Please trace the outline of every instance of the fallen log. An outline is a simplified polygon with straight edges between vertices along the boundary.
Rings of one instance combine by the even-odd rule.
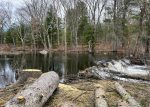
[[[130,82],[137,83],[141,83],[150,84],[149,81],[143,81],[145,80],[136,79],[134,76],[134,78],[125,74],[118,72],[109,71],[108,69],[96,67],[97,66],[92,66],[94,67],[91,67],[79,72],[78,75],[80,78],[91,78],[104,79],[108,79],[117,80]]]
[[[118,105],[117,107],[130,107],[128,103],[125,101],[120,101],[119,100]]]
[[[115,87],[117,91],[122,97],[122,98],[128,102],[131,107],[141,107],[139,103],[125,90],[117,81],[115,84]]]
[[[31,85],[20,92],[13,98],[5,104],[5,107],[41,107],[46,103],[49,98],[53,93],[56,88],[58,87],[59,81],[59,76],[54,72],[53,71],[46,73],[42,74],[40,78],[38,79]]]
[[[95,91],[95,107],[108,107],[108,105],[105,99],[105,91],[100,88],[97,88]]]

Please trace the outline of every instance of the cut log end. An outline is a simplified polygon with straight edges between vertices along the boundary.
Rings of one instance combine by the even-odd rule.
[[[16,83],[17,84],[21,84],[25,83],[28,79],[29,78],[38,78],[42,75],[42,71],[37,69],[25,69],[21,71],[20,71],[18,75],[19,78],[18,79]]]

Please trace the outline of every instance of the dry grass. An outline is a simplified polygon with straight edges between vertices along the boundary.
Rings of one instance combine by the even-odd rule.
[[[122,100],[121,96],[119,95],[115,89],[114,84],[115,81],[101,80],[87,79],[89,80],[77,80],[72,83],[64,84],[59,84],[59,86],[57,90],[56,90],[54,94],[48,101],[45,106],[46,107],[59,107],[65,102],[72,102],[76,104],[77,106],[78,107],[94,107],[94,90],[98,87],[100,87],[105,90],[106,93],[105,98],[108,103],[109,107],[117,107],[119,101]],[[145,84],[131,83],[127,83],[121,82],[120,84],[140,103],[142,107],[149,107],[150,101],[150,85]],[[13,86],[13,85],[4,89],[0,89],[0,105],[4,104],[7,101],[13,97],[17,92],[23,88],[23,85],[17,85]],[[30,79],[26,84],[26,88],[29,84],[32,84],[34,80]]]

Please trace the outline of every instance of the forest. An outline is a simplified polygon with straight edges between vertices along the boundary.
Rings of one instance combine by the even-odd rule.
[[[150,0],[0,0],[0,107],[150,107]]]
[[[23,47],[28,46],[33,49],[41,48],[46,50],[47,49],[62,49],[66,51],[71,48],[71,49],[75,50],[81,47],[89,47],[89,51],[94,51],[96,47],[103,45],[105,47],[110,47],[109,51],[114,51],[123,50],[128,53],[132,53],[135,55],[139,52],[145,53],[149,53],[150,29],[149,30],[150,22],[150,0],[88,0],[23,0],[23,4],[20,6],[18,6],[14,11],[13,6],[10,2],[1,2],[0,7],[0,44],[7,44],[15,46],[19,46]]]

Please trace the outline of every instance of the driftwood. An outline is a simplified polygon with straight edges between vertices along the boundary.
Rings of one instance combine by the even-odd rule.
[[[141,107],[139,103],[125,90],[117,81],[115,84],[115,87],[117,91],[123,98],[123,99],[127,101],[131,107]]]
[[[41,107],[46,103],[49,98],[53,93],[56,88],[58,87],[59,81],[59,77],[55,72],[51,71],[52,72],[45,73],[30,86],[26,88],[20,92],[13,98],[5,104],[5,107]]]
[[[149,81],[140,80],[140,79],[135,77],[124,74],[123,73],[110,71],[107,69],[95,66],[94,66],[92,67],[91,67],[79,72],[78,75],[80,78],[92,78],[103,79],[107,79],[118,80],[136,83],[138,82],[139,83],[143,83],[150,84]]]
[[[108,107],[108,105],[105,99],[105,91],[100,88],[97,88],[95,91],[95,107]]]

